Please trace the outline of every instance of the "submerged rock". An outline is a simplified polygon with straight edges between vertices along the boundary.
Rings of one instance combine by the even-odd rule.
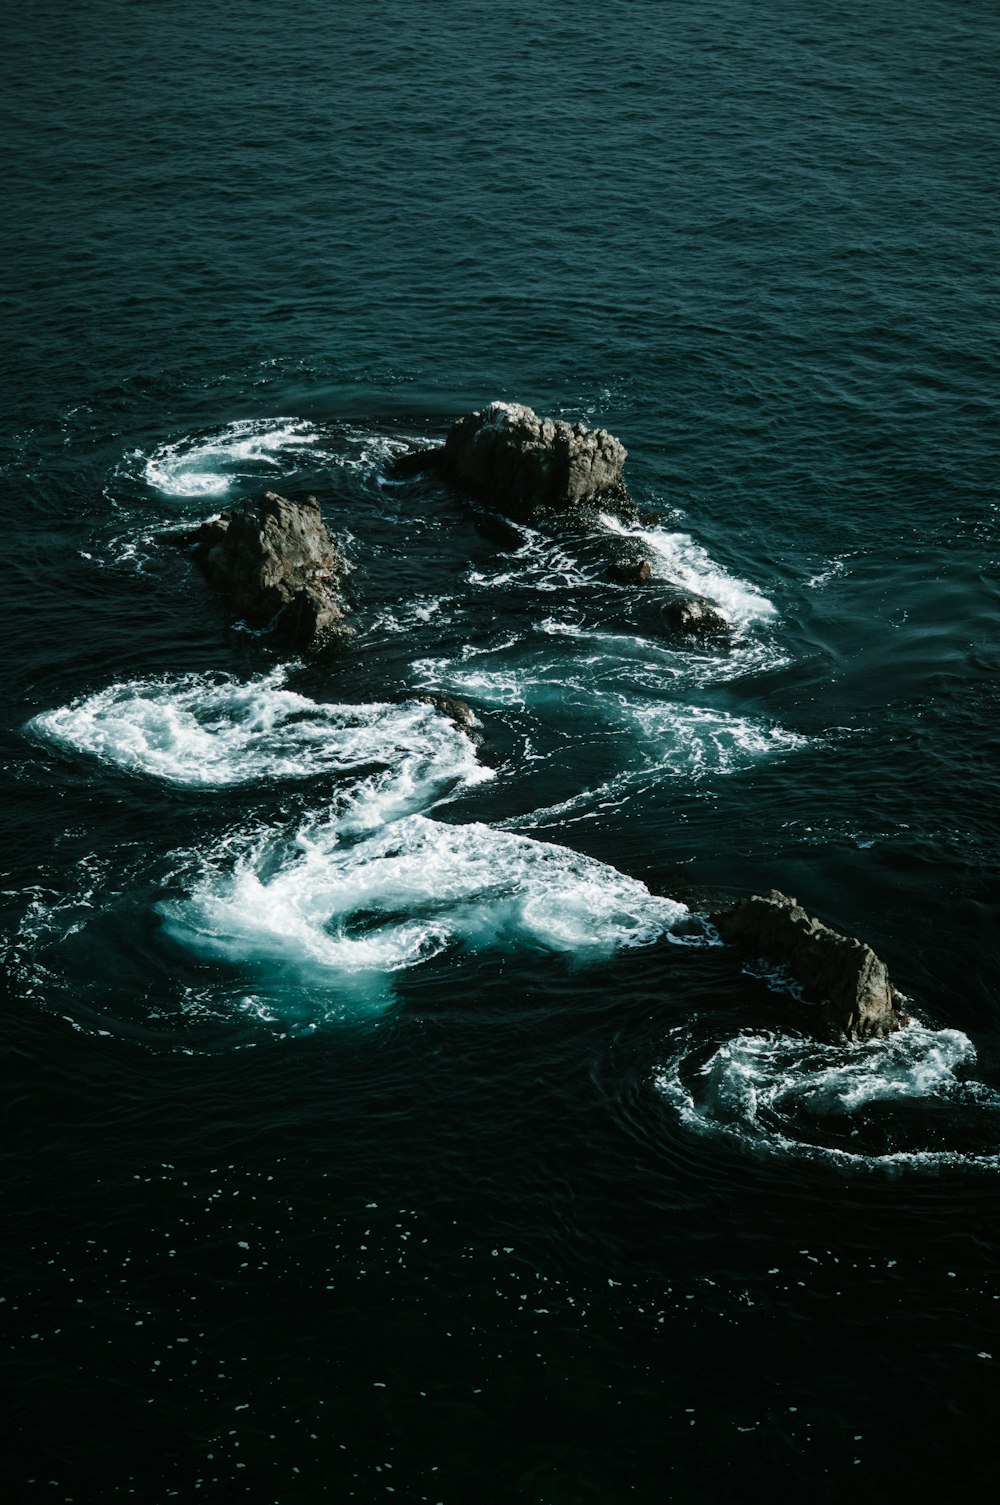
[[[899,1006],[897,994],[882,963],[869,946],[852,937],[842,935],[808,914],[794,899],[773,889],[767,896],[755,895],[738,903],[730,910],[710,916],[722,939],[764,960],[783,965],[815,1001],[825,1003],[835,1030],[848,1040],[885,1038],[910,1022]]]
[[[652,577],[652,569],[649,560],[638,556],[623,555],[612,559],[608,566],[608,577],[618,584],[628,585],[648,583]]]
[[[681,598],[669,604],[665,611],[666,620],[675,631],[682,635],[702,642],[721,643],[728,642],[731,632],[730,624],[718,609],[704,598],[692,595]]]
[[[466,734],[476,744],[482,740],[482,727],[478,717],[467,702],[457,697],[446,695],[427,695],[417,697],[423,702],[431,705],[441,714],[451,721],[456,728]]]
[[[589,429],[582,424],[540,418],[529,408],[517,403],[495,402],[481,410],[465,416],[452,426],[436,464],[445,478],[483,502],[516,517],[527,517],[539,511],[570,509],[599,499],[614,511],[635,513],[621,477],[627,451],[618,440],[604,429]]]
[[[407,480],[439,469],[444,450],[440,445],[435,447],[415,449],[394,457],[387,467],[387,474],[391,480]]]
[[[620,534],[602,528],[579,531],[569,543],[573,553],[593,570],[615,585],[635,589],[627,594],[617,593],[617,598],[637,629],[659,633],[666,630],[699,646],[728,647],[731,637],[731,625],[725,616],[705,597],[693,594],[674,583],[657,577],[654,573],[652,557],[643,547],[641,540],[630,538],[624,543]]]
[[[291,647],[306,647],[324,635],[349,633],[339,592],[343,564],[322,519],[315,496],[297,502],[270,492],[247,502],[243,508],[214,517],[183,539],[194,549],[194,557],[211,586],[227,597],[235,613],[253,627],[270,629]]]

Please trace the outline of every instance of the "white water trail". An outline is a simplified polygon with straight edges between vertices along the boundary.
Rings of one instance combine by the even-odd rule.
[[[422,786],[471,785],[492,778],[492,771],[479,764],[469,738],[431,705],[420,701],[350,705],[321,703],[285,688],[283,670],[245,682],[226,676],[189,675],[123,682],[33,718],[25,728],[32,736],[138,775],[189,788],[221,788],[277,779],[301,779],[377,766],[385,770],[399,788],[411,785],[416,798]]]
[[[844,1045],[822,1044],[809,1039],[748,1031],[720,1044],[701,1065],[693,1066],[691,1033],[683,1026],[672,1032],[670,1052],[653,1074],[654,1085],[685,1125],[701,1135],[721,1135],[759,1153],[873,1167],[933,1167],[965,1165],[1000,1169],[1000,1151],[979,1152],[936,1147],[869,1150],[856,1138],[859,1116],[875,1105],[913,1112],[944,1101],[982,1117],[985,1136],[996,1144],[1000,1138],[1000,1094],[966,1075],[976,1062],[976,1051],[966,1034],[954,1029],[936,1030],[914,1023],[889,1038]]]
[[[646,547],[654,576],[712,600],[736,628],[743,630],[776,617],[777,608],[757,587],[732,575],[714,561],[705,548],[687,534],[658,527],[649,529],[628,527],[610,515],[604,515],[601,520],[610,531],[640,540]]]
[[[159,446],[143,459],[142,476],[149,487],[170,498],[223,497],[235,480],[249,478],[264,479],[283,469],[293,469],[304,459],[311,463],[321,439],[319,431],[307,421],[291,418],[235,420],[214,434],[187,436]]]
[[[412,814],[356,840],[342,821],[306,824],[291,836],[262,831],[236,857],[224,846],[213,860],[195,860],[199,870],[186,895],[158,906],[168,934],[191,953],[268,971],[289,966],[309,980],[361,973],[392,973],[423,961],[448,947],[560,953],[582,960],[605,957],[622,948],[647,945],[663,937],[687,912],[684,905],[651,894],[645,885],[577,852],[477,824],[453,825]]]

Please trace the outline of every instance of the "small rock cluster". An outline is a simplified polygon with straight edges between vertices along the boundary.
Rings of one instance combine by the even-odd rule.
[[[627,452],[619,440],[605,430],[538,416],[532,409],[517,403],[495,402],[458,420],[450,429],[443,446],[411,452],[396,462],[395,475],[401,479],[427,472],[436,473],[453,486],[508,517],[537,523],[555,515],[571,515],[594,524],[596,511],[612,513],[630,525],[640,518],[622,477]],[[675,588],[676,594],[663,613],[671,632],[708,645],[724,645],[730,634],[729,622],[706,598]],[[624,551],[614,544],[607,565],[607,577],[617,584],[671,590],[669,584],[653,581],[651,563],[635,542]],[[595,538],[602,530],[599,525],[591,530]]]
[[[572,512],[585,519],[599,506],[633,523],[638,517],[622,480],[625,447],[606,431],[539,417],[521,404],[496,402],[455,422],[442,447],[412,452],[396,464],[397,476],[412,476],[429,469],[497,511],[518,519]],[[297,502],[270,492],[210,520],[184,538],[210,585],[226,597],[233,612],[253,627],[268,630],[291,647],[306,648],[322,638],[348,635],[340,589],[345,566],[322,520],[315,496]],[[822,1005],[832,1032],[847,1041],[885,1038],[909,1023],[883,964],[868,945],[837,932],[810,915],[794,899],[773,889],[710,917],[722,939],[745,952],[787,968],[809,996]],[[730,628],[724,617],[704,598],[684,592],[665,604],[663,618],[676,633],[711,644],[725,642]],[[623,586],[653,585],[650,562],[632,543],[613,545],[605,566],[608,577]],[[470,736],[478,736],[477,719],[465,703],[444,696],[432,702]],[[606,531],[588,527],[587,536],[607,547]]]

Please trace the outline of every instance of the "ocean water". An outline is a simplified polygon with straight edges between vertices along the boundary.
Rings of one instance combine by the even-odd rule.
[[[492,1502],[882,1501],[995,1488],[1000,1140],[1000,566],[996,167],[1000,142],[1000,16],[986,0],[534,3],[206,0],[28,0],[5,26],[2,451],[5,542],[2,859],[5,1474],[17,1501]],[[708,594],[733,624],[729,652],[686,649],[665,632],[660,592],[609,585],[573,530],[505,527],[432,481],[393,482],[391,458],[494,398],[606,427],[622,439],[656,577]],[[172,536],[261,489],[314,493],[350,564],[350,642],[295,659],[227,619]],[[704,923],[711,909],[773,885],[878,950],[917,1021],[889,1043],[819,1046],[789,979],[743,966]],[[481,723],[472,739],[421,697],[462,695]]]

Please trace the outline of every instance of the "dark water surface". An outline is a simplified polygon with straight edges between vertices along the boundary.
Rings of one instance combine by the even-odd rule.
[[[576,1502],[905,1499],[992,1485],[1000,1335],[996,1191],[1000,1159],[997,313],[998,12],[992,3],[426,3],[28,3],[8,19],[3,53],[6,210],[2,397],[6,551],[3,676],[4,1248],[5,1471],[16,1500]],[[388,480],[392,455],[495,397],[607,427],[622,438],[658,574],[709,594],[734,623],[730,656],[686,652],[664,633],[657,594],[606,585],[572,539],[525,529],[512,538],[436,485]],[[351,561],[352,643],[294,662],[227,621],[169,535],[262,488],[314,492]],[[706,938],[698,914],[770,885],[876,946],[918,1019],[890,1044],[822,1048],[794,1031],[795,1002]],[[483,719],[484,757],[415,694],[462,694]]]

